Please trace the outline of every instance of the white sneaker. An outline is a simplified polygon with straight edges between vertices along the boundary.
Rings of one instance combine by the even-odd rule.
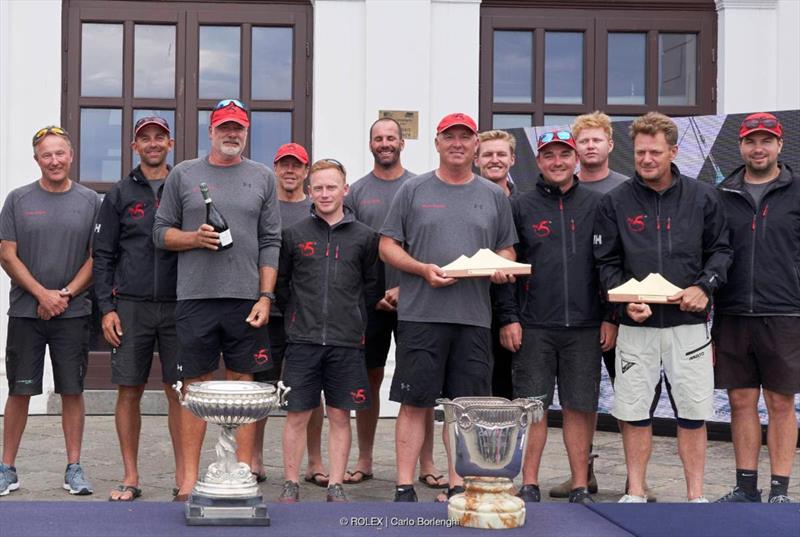
[[[709,500],[703,496],[701,496],[694,499],[688,500],[688,503],[709,503]]]
[[[647,503],[647,496],[638,496],[626,494],[617,502],[620,503]]]

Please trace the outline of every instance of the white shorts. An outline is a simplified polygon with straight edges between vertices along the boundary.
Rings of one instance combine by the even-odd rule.
[[[616,345],[613,416],[624,421],[639,421],[649,419],[653,395],[660,378],[662,365],[669,383],[677,412],[677,417],[694,420],[707,420],[713,417],[713,393],[714,389],[713,356],[710,333],[706,323],[663,328],[620,326]]]

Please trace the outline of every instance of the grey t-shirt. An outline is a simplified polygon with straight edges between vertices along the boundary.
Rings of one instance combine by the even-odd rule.
[[[581,188],[585,188],[602,194],[606,194],[630,178],[611,169],[609,175],[602,179],[595,181],[581,181]]]
[[[369,226],[377,232],[381,229],[391,206],[392,201],[400,188],[407,180],[416,175],[405,169],[403,175],[394,180],[384,180],[377,177],[371,172],[356,181],[349,190],[345,203],[351,208],[359,221]],[[396,269],[381,262],[380,266],[384,267],[385,275],[384,288],[390,289],[399,285],[400,273]]]
[[[744,181],[744,187],[747,192],[752,196],[755,202],[756,207],[758,207],[762,198],[769,186],[775,181],[773,180],[765,183],[755,184]]]
[[[310,216],[310,210],[312,203],[308,196],[304,200],[296,202],[282,201],[279,200],[280,213],[281,217],[281,225],[283,229],[288,228],[304,218]]]
[[[263,164],[247,159],[233,166],[225,167],[211,165],[206,158],[183,161],[174,167],[167,179],[154,223],[153,236],[157,247],[164,248],[164,236],[169,228],[174,227],[186,231],[195,231],[205,222],[206,208],[198,186],[202,182],[207,183],[213,202],[229,225],[233,240],[233,247],[227,250],[193,249],[179,252],[177,294],[178,300],[197,299],[233,298],[256,300],[259,292],[259,268],[264,266],[277,267],[281,236],[281,222],[276,193],[276,180],[272,171]]]
[[[66,192],[50,192],[43,189],[37,181],[14,190],[6,198],[0,217],[0,240],[16,242],[18,257],[37,281],[47,289],[58,290],[68,285],[88,258],[95,222],[101,203],[98,195],[93,191],[76,183]],[[30,294],[12,280],[11,284],[9,316],[16,317],[37,318],[38,301]],[[91,306],[87,291],[71,299],[67,310],[58,318],[72,318],[91,314]]]
[[[158,197],[159,188],[164,184],[165,180],[166,179],[158,179],[156,180],[148,180],[148,184],[149,184],[153,191],[155,196]]]
[[[481,248],[496,250],[514,245],[517,241],[509,200],[500,187],[481,177],[475,175],[470,182],[460,185],[448,184],[438,178],[433,171],[408,180],[397,193],[380,233],[403,243],[411,256],[421,262],[445,266],[462,255],[472,256]],[[406,321],[449,323],[490,327],[491,313],[488,278],[465,278],[448,287],[433,289],[423,278],[401,271],[398,311],[399,319]]]

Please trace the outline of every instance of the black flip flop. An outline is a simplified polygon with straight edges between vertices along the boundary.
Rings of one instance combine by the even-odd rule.
[[[311,483],[319,487],[324,488],[328,487],[329,481],[329,476],[326,474],[320,472],[316,472],[311,476],[305,476],[304,479],[305,482]],[[324,478],[319,480],[318,477]]]
[[[114,502],[131,502],[142,496],[142,490],[138,487],[127,485],[119,485],[113,490],[123,493],[131,492],[131,497],[127,499],[123,498],[114,499],[109,495],[109,501]]]
[[[361,470],[357,470],[352,472],[348,470],[347,473],[351,474],[350,475],[350,479],[345,478],[344,483],[347,484],[358,484],[370,480],[374,478],[374,473],[367,473]],[[357,474],[361,474],[361,479],[353,479]]]
[[[430,474],[431,473],[418,476],[418,481],[423,484],[427,487],[433,489],[445,489],[449,487],[449,483],[438,483],[444,476],[443,474],[438,475]],[[433,479],[436,483],[432,485],[427,479]]]

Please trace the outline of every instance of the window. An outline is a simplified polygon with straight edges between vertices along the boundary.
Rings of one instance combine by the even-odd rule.
[[[538,125],[568,125],[577,115],[599,109],[614,117],[635,117],[652,109],[672,115],[715,114],[715,80],[716,12],[713,0],[678,0],[674,2],[627,0],[589,2],[585,0],[484,0],[481,10],[480,128],[511,128]]]
[[[151,114],[165,117],[172,127],[175,144],[170,163],[205,155],[208,149],[208,117],[214,104],[222,98],[239,98],[251,111],[250,135],[246,156],[270,164],[278,145],[293,140],[308,146],[311,140],[310,51],[312,6],[308,0],[288,0],[239,3],[234,6],[224,2],[64,0],[64,11],[67,49],[64,53],[64,124],[76,140],[75,178],[99,192],[105,192],[139,162],[130,145],[133,125],[138,118]]]

